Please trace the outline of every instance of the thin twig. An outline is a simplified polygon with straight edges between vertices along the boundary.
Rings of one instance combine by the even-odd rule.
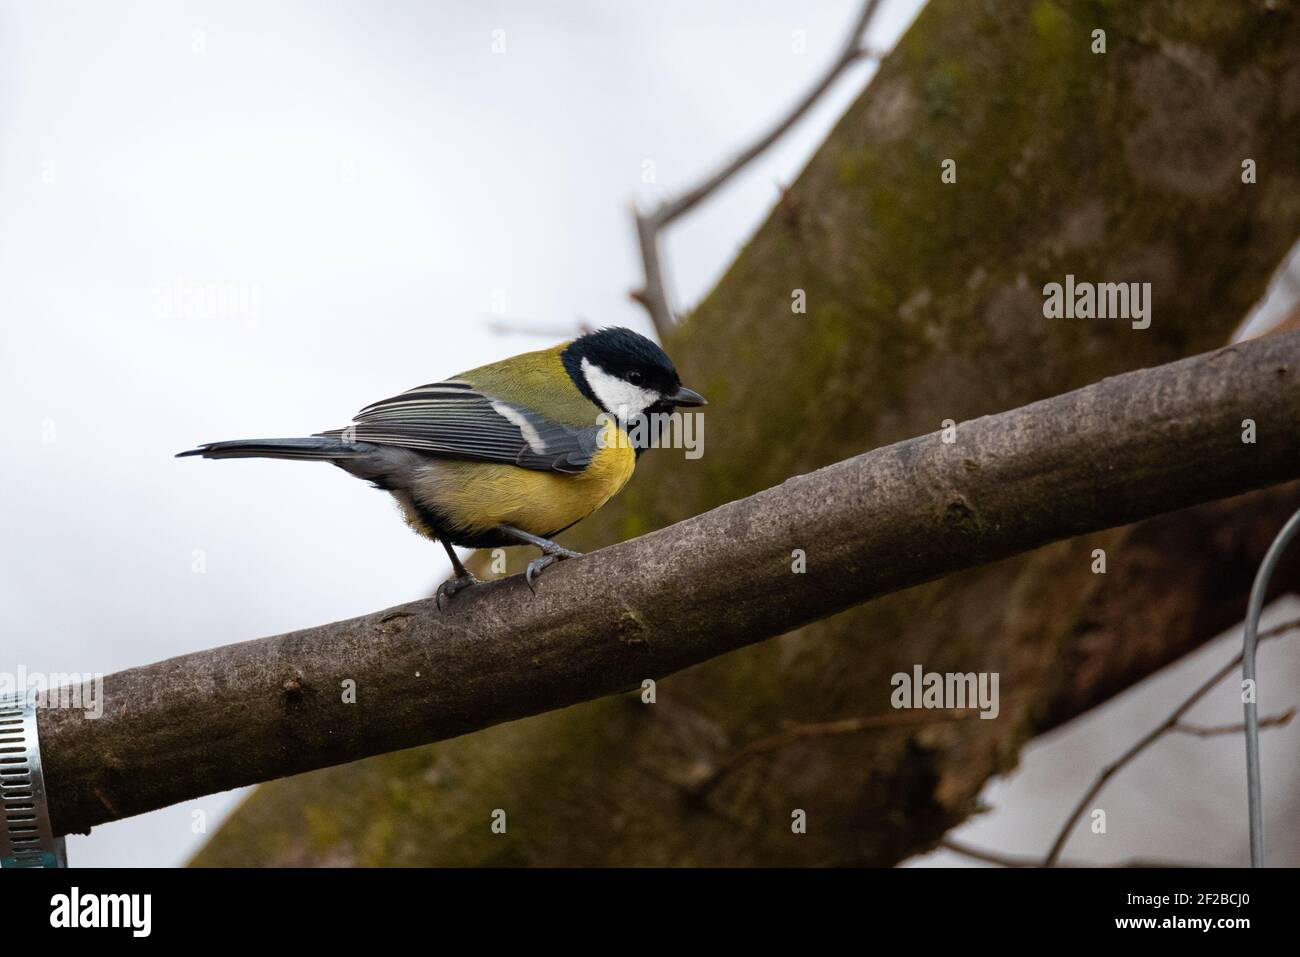
[[[804,738],[856,733],[876,728],[912,725],[924,725],[977,717],[980,711],[971,709],[929,709],[925,710],[903,710],[875,715],[854,717],[815,723],[789,723],[779,732],[751,741],[739,748],[720,763],[705,777],[694,784],[690,791],[697,797],[705,795],[739,765],[757,754],[782,748]]]
[[[488,329],[494,333],[502,335],[519,335],[532,336],[550,339],[564,339],[571,338],[594,331],[595,327],[586,319],[579,319],[571,326],[556,324],[530,323],[524,320],[497,317],[487,320],[486,324]]]
[[[1206,738],[1218,736],[1242,734],[1245,730],[1244,721],[1235,724],[1214,726],[1202,726],[1191,724],[1181,723],[1175,726],[1171,731],[1197,737]],[[1296,714],[1298,710],[1293,707],[1279,714],[1265,717],[1259,720],[1259,728],[1282,726],[1289,724]]]
[[[644,286],[630,294],[646,308],[661,340],[674,321],[666,290],[658,244],[659,233],[673,222],[697,206],[759,156],[800,120],[850,66],[864,59],[875,59],[879,54],[863,45],[864,36],[883,0],[866,0],[838,54],[814,85],[770,130],[727,163],[692,188],[645,214],[633,206],[634,221],[644,269]]]
[[[1043,863],[1047,867],[1055,866],[1075,824],[1110,779],[1163,736],[1177,728],[1186,713],[1222,680],[1237,669],[1243,663],[1240,652],[1234,659],[1221,667],[1194,691],[1162,722],[1141,738],[1117,759],[1104,767],[1075,806],[1059,832]],[[1258,635],[1260,641],[1280,636],[1300,627],[1300,620],[1293,620]]]
[[[1040,862],[1035,858],[1011,856],[970,846],[948,837],[944,837],[939,843],[939,847],[957,854],[982,862],[1010,868],[1032,868],[1040,866]]]
[[[939,848],[982,862],[1010,868],[1037,868],[1042,866],[1038,859],[1024,856],[1007,855],[971,846],[950,838],[946,837],[939,842]],[[1211,865],[1196,864],[1146,859],[1131,859],[1112,866],[1119,867],[1146,868],[1191,867],[1206,867]],[[1085,863],[1061,862],[1058,867],[1077,868],[1094,866]]]

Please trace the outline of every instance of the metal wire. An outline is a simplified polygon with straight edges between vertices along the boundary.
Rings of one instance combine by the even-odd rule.
[[[1244,632],[1242,665],[1243,685],[1250,682],[1251,692],[1244,705],[1250,838],[1251,867],[1264,867],[1264,849],[1262,795],[1259,752],[1258,687],[1256,677],[1256,654],[1259,621],[1270,580],[1284,550],[1300,529],[1300,510],[1289,519],[1272,543],[1259,568],[1251,590]]]

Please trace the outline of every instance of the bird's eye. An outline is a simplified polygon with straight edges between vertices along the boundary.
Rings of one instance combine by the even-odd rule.
[[[633,370],[628,373],[627,380],[630,384],[638,385],[642,383],[643,375],[639,370]]]

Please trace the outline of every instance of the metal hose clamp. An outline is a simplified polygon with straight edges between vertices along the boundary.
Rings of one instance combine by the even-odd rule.
[[[35,697],[0,696],[0,811],[4,819],[0,824],[0,866],[7,868],[62,868],[67,866],[64,838],[53,836],[39,750]]]

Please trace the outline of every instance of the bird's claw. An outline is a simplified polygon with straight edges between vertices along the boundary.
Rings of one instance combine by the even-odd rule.
[[[535,592],[534,581],[541,571],[560,560],[561,556],[550,554],[545,554],[530,562],[527,567],[525,573],[526,582],[531,591]]]
[[[557,562],[571,558],[580,558],[584,554],[566,548],[550,542],[548,551],[538,558],[529,563],[525,572],[526,581],[530,589],[535,593],[534,580],[544,569]]]
[[[436,605],[439,611],[443,610],[444,601],[449,601],[456,594],[466,588],[478,584],[478,580],[471,574],[467,573],[465,575],[452,578],[445,581],[438,587],[436,594]]]

